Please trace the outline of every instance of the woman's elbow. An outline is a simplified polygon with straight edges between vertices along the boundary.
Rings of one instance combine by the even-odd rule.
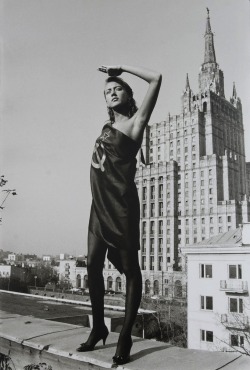
[[[162,80],[162,74],[161,73],[157,73],[155,77],[155,82],[156,80],[157,84],[161,84]]]

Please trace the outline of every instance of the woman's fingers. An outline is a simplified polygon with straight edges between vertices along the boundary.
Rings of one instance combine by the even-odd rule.
[[[108,71],[107,67],[102,65],[102,66],[98,68],[98,72],[99,71],[106,73],[108,72]]]
[[[122,71],[120,66],[106,66],[102,65],[102,66],[98,68],[98,71],[105,72],[103,73],[108,73],[109,76],[119,76],[122,72]]]

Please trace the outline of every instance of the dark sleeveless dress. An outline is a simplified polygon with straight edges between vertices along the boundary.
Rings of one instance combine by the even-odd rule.
[[[136,156],[140,146],[138,143],[112,126],[110,122],[105,124],[100,135],[96,141],[91,163],[90,182],[91,180],[92,201],[89,225],[89,241],[101,243],[108,248],[108,258],[113,265],[122,273],[122,268],[119,253],[119,249],[140,249],[139,236],[139,226],[140,212],[138,195],[134,179],[136,171]]]

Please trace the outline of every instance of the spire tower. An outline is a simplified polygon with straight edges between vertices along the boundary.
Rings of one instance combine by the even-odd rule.
[[[201,70],[199,76],[199,87],[202,94],[208,91],[212,91],[218,95],[224,97],[224,79],[223,72],[219,69],[219,65],[216,61],[216,57],[214,45],[214,35],[212,31],[210,20],[209,9],[207,8],[206,30],[204,35],[205,41],[205,46],[204,61],[201,66]]]
[[[213,33],[211,29],[210,18],[209,14],[209,10],[207,7],[207,17],[205,37],[205,50],[204,63],[216,63],[216,59],[214,45],[214,41],[213,37],[214,37]]]

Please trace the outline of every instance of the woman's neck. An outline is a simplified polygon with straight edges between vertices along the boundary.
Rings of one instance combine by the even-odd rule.
[[[114,112],[114,121],[116,122],[120,122],[127,121],[129,118],[127,114],[115,111]]]

